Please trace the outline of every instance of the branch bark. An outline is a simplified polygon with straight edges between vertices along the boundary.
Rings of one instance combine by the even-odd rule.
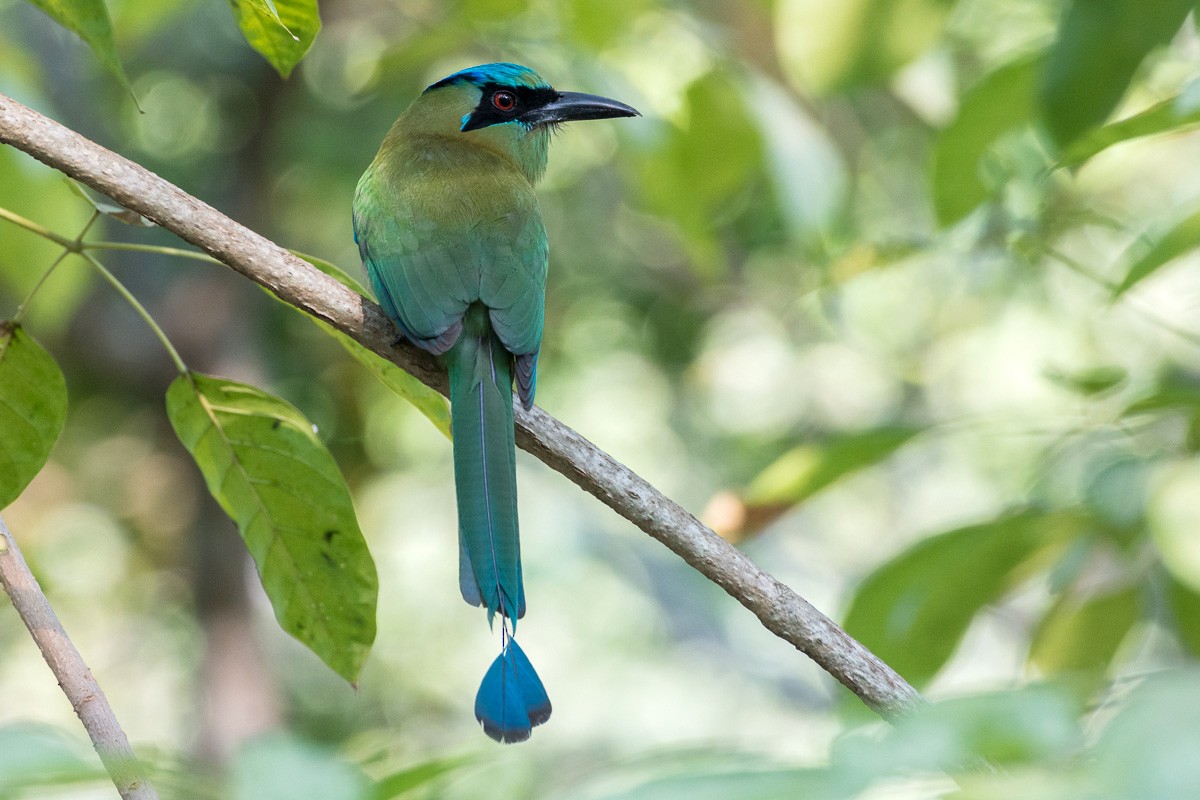
[[[883,717],[892,719],[920,705],[924,699],[903,678],[818,610],[621,463],[536,406],[528,413],[516,404],[517,443],[673,551],[756,615],[764,626],[802,651]],[[440,391],[446,392],[446,375],[431,356],[405,343],[394,347],[395,329],[378,307],[273,243],[140,166],[112,152],[7,97],[0,95],[0,140],[18,148],[161,225],[276,294],[280,298],[335,327]]]
[[[158,800],[158,796],[143,774],[139,763],[103,692],[80,654],[68,636],[28,566],[10,531],[0,517],[0,582],[89,735],[100,758],[122,798],[126,800]]]

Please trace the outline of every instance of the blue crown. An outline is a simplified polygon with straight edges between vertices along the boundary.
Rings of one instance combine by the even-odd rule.
[[[427,87],[426,92],[445,86],[463,82],[468,82],[481,87],[489,84],[536,89],[552,88],[543,78],[530,68],[518,64],[503,62],[497,62],[463,69],[448,76]]]

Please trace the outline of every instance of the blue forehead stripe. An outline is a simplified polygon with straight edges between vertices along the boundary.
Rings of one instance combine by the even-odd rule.
[[[457,83],[468,82],[478,86],[494,84],[535,89],[551,88],[549,84],[530,68],[518,64],[503,62],[498,62],[463,69],[427,87],[426,92],[441,87]]]

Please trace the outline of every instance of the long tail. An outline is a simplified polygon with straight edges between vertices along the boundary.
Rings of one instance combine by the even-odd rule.
[[[514,427],[512,403],[513,358],[494,333],[485,307],[473,304],[464,316],[462,333],[445,358],[449,369],[460,550],[460,589],[466,602],[487,608],[490,623],[498,612],[502,617],[502,650],[484,677],[476,699],[476,716],[489,736],[503,743],[527,740],[532,729],[550,716],[550,703],[536,672],[507,630],[524,614],[525,605],[519,547],[516,493]]]
[[[460,555],[460,589],[466,602],[488,608],[489,622],[497,612],[515,621],[523,615],[525,606],[520,562],[516,491],[514,428],[512,404],[512,358],[492,331],[485,307],[473,304],[463,320],[463,332],[448,355],[455,478],[458,508]]]

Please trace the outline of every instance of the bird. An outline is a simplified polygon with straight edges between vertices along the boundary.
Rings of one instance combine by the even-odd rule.
[[[501,650],[485,674],[475,698],[475,716],[487,735],[501,743],[522,742],[551,715],[551,702],[538,675],[515,639],[516,625],[526,609],[519,545],[515,464],[513,386],[524,409],[531,409],[535,397],[548,261],[548,242],[534,186],[546,169],[551,135],[563,122],[641,116],[633,107],[602,96],[556,90],[531,68],[512,63],[489,63],[460,70],[428,86],[395,121],[356,187],[352,217],[355,240],[378,302],[404,339],[438,357],[448,372],[458,524],[460,592],[467,603],[485,608],[490,627],[499,615]]]

